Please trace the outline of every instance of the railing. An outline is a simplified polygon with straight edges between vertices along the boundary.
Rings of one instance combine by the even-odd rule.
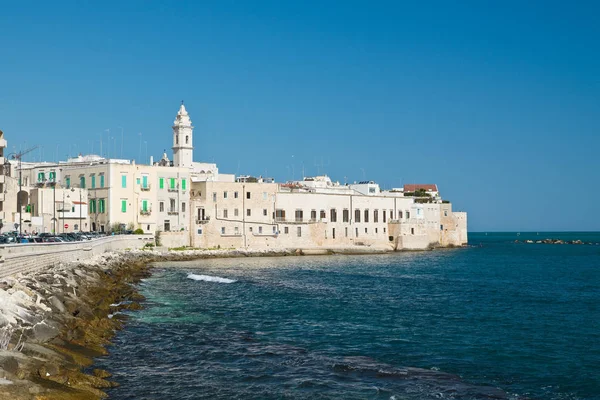
[[[151,187],[151,185],[146,185],[148,186],[142,186],[141,189],[143,191],[150,191]]]
[[[207,216],[201,219],[196,219],[196,224],[205,224],[209,222],[211,217]]]
[[[179,189],[179,185],[174,186],[176,187],[170,187],[170,186],[167,188],[168,192],[177,192]]]
[[[175,209],[170,209],[167,211],[168,215],[175,215],[179,213],[179,211]]]
[[[140,210],[140,215],[148,216],[151,215],[152,210],[151,209],[149,210]]]

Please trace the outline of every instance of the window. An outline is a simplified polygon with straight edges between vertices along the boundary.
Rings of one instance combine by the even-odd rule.
[[[122,183],[122,188],[126,188],[127,186],[127,177],[126,175],[122,175],[121,179]]]
[[[378,223],[378,210],[374,210],[373,218],[373,222],[376,223]]]
[[[448,215],[448,211],[446,210],[444,210],[444,216],[447,217]]]
[[[169,187],[170,189],[174,189],[176,188],[175,185],[175,178],[169,178]]]
[[[330,222],[337,222],[337,213],[336,209],[331,209],[330,212]]]
[[[410,219],[410,212],[408,211],[406,211],[406,219]]]
[[[267,216],[267,209],[263,209],[263,216]]]
[[[174,212],[176,211],[175,207],[176,203],[175,204],[175,199],[170,199],[170,205],[169,212]]]
[[[249,232],[252,232],[253,230],[253,228],[251,227],[249,227]]]
[[[100,188],[104,188],[105,186],[105,177],[102,173],[100,176]]]
[[[184,213],[186,212],[186,204],[187,203],[183,202],[181,204],[181,212]]]
[[[223,218],[226,218],[224,219],[228,218],[228,211],[229,210],[225,209],[223,211]]]
[[[246,198],[249,199],[251,199],[251,192],[247,192],[246,194]]]
[[[97,201],[95,199],[91,199],[89,205],[89,213],[96,213],[96,209]]]
[[[98,205],[99,213],[105,213],[105,199],[99,199],[98,201]]]
[[[383,233],[386,233],[386,229],[385,226],[383,229]]]
[[[273,234],[276,234],[277,233],[276,228],[276,226],[272,226],[272,230]]]
[[[440,225],[440,231],[443,231],[443,225]]]
[[[225,227],[221,227],[221,234],[224,235],[226,231],[226,228]]]
[[[386,210],[383,210],[382,213],[382,222],[385,223],[387,222],[386,217]]]
[[[332,238],[335,239],[335,228],[333,228],[332,231]]]
[[[311,210],[311,215],[310,217],[311,221],[316,221],[316,214],[317,216],[316,210]]]
[[[259,234],[262,234],[263,233],[263,229],[262,226],[259,226]]]
[[[45,180],[45,173],[43,172],[39,172],[38,175],[38,182],[44,182]]]
[[[358,237],[359,236],[358,232],[358,228],[355,228],[355,236]]]
[[[285,210],[281,209],[277,209],[275,212],[275,219],[278,221],[285,221]]]
[[[403,213],[404,212],[400,211],[398,213],[398,219],[402,219],[403,217]]]
[[[213,192],[212,199],[213,197],[213,202],[216,202],[217,200],[217,193],[215,192]]]
[[[289,228],[288,227],[284,227],[284,234],[289,234]]]
[[[326,214],[325,210],[320,210],[320,219],[322,220],[326,218]]]
[[[70,177],[67,176],[65,179],[66,188],[69,189],[70,187]]]
[[[235,226],[237,227],[234,227],[234,231],[235,235],[238,235],[239,233],[239,227]]]
[[[91,178],[91,187],[93,190],[96,186],[96,179],[95,175],[92,175]]]
[[[359,209],[355,209],[355,221],[353,222],[358,223],[362,222],[361,221],[361,213]]]
[[[299,227],[301,226],[297,227],[297,237],[301,237],[302,235],[301,227]]]
[[[176,141],[176,144],[179,144],[178,136],[175,137]]]
[[[160,201],[162,202],[159,202],[159,210],[160,212],[164,212],[164,202]]]
[[[86,186],[85,176],[81,176],[80,179],[80,188],[85,188]]]
[[[122,212],[126,212],[127,210],[127,200],[121,200],[121,210]]]
[[[186,190],[186,188],[187,184],[186,179],[182,179],[181,182],[181,188],[182,190]]]
[[[368,228],[365,228],[365,234],[369,233],[368,232]]]
[[[370,210],[366,209],[364,211],[364,222],[367,223],[369,222],[369,211]]]
[[[49,181],[54,182],[56,181],[56,172],[52,171],[50,172],[49,173]]]
[[[302,222],[303,220],[303,211],[301,210],[296,210],[295,213],[295,221],[298,222]]]
[[[237,199],[238,197],[238,193],[236,190],[234,193],[234,198]]]
[[[239,215],[239,211],[236,207],[234,210],[234,217],[238,217]]]
[[[378,228],[375,228],[375,232],[377,235],[378,231]]]
[[[148,201],[146,200],[142,200],[142,211],[148,211]]]
[[[141,184],[141,179],[140,178],[136,178],[136,184],[139,185]]]
[[[148,188],[148,177],[147,175],[143,175],[142,178],[142,187],[144,188]]]
[[[267,200],[267,192],[263,192],[263,200]]]
[[[188,143],[189,145],[189,136],[186,135],[185,140],[187,145]]]
[[[229,192],[225,191],[223,193],[223,198],[226,199],[228,198],[228,193]]]
[[[348,237],[348,227],[345,227],[345,237]]]
[[[159,178],[159,189],[164,189],[164,178]]]
[[[414,235],[414,228],[411,228],[411,235]]]
[[[348,209],[344,209],[343,212],[343,222],[348,223],[349,221],[349,211]]]
[[[251,209],[247,209],[246,214],[247,216],[251,216]]]

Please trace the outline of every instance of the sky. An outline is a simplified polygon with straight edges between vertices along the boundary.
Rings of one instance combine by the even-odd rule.
[[[86,1],[24,2],[0,0],[0,123],[11,152],[39,145],[26,159],[54,161],[81,153],[99,153],[101,140],[104,155],[147,161],[151,155],[158,160],[165,149],[171,158],[172,124],[182,99],[194,123],[194,161],[216,162],[221,172],[268,176],[282,181],[326,173],[337,182],[373,180],[388,189],[408,183],[437,183],[443,197],[451,201],[455,210],[469,211],[469,231],[600,231],[600,215],[597,207],[600,191],[600,26],[597,22],[600,6],[597,2],[507,1],[498,2],[260,1]]]

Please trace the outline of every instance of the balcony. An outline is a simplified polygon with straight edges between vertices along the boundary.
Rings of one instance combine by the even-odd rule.
[[[149,210],[140,210],[140,215],[145,216],[147,216],[151,215],[152,211],[151,209]]]
[[[148,186],[143,186],[140,188],[142,192],[143,191],[150,191],[151,189],[151,185],[146,185]]]
[[[168,215],[175,215],[179,214],[179,211],[175,209],[170,209],[167,211]]]
[[[196,219],[196,224],[205,224],[209,222],[210,221],[210,217],[208,216],[203,217],[205,218],[200,219]]]
[[[169,192],[178,192],[179,190],[179,185],[178,185],[174,187],[168,187],[167,190]]]

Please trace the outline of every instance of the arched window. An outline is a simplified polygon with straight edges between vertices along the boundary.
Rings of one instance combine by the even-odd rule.
[[[189,136],[186,136],[186,144],[190,143],[189,142]]]
[[[176,136],[176,144],[178,144],[178,136]]]

